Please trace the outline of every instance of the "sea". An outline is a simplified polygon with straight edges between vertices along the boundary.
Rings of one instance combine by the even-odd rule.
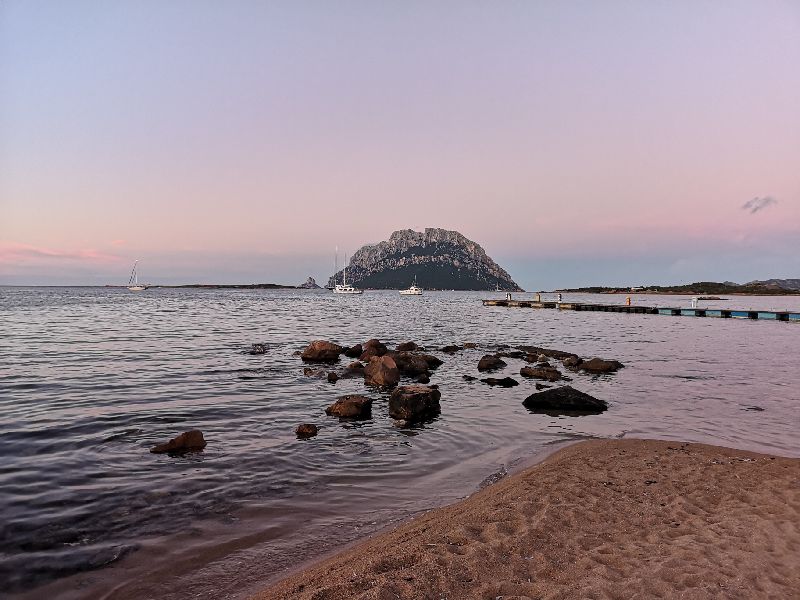
[[[401,296],[395,291],[367,291],[361,296],[338,296],[324,290],[244,290],[152,288],[137,294],[121,288],[1,287],[0,292],[0,596],[11,598],[242,598],[316,558],[401,521],[459,499],[567,443],[586,439],[633,437],[699,442],[800,458],[800,368],[800,323],[729,319],[485,307],[480,300],[499,296],[496,292],[427,292],[422,296]],[[350,346],[377,337],[389,346],[412,340],[445,361],[430,378],[441,392],[441,415],[417,426],[400,426],[387,415],[388,392],[365,387],[362,379],[328,380],[306,374],[298,353],[312,340],[323,339]],[[530,413],[521,402],[535,391],[535,382],[518,376],[523,360],[505,359],[509,366],[492,376],[517,378],[518,387],[498,388],[463,376],[481,377],[476,366],[482,355],[518,345],[533,345],[623,361],[625,368],[608,375],[569,374],[572,386],[610,403],[609,411],[591,416],[552,416]],[[339,396],[355,392],[375,398],[370,420],[341,422],[323,411]],[[799,311],[800,297],[731,297],[702,303],[706,307]],[[190,429],[201,429],[208,443],[204,451],[178,456],[149,453],[151,447]],[[633,295],[634,305],[689,307],[690,297]],[[623,304],[625,296],[565,294],[563,300]],[[299,440],[294,431],[299,423],[317,423],[318,436]],[[476,344],[450,355],[440,352],[443,345]],[[252,344],[265,344],[266,353],[250,355]],[[343,370],[348,358],[328,370]]]

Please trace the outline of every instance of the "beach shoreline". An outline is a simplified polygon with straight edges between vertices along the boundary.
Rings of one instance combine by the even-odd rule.
[[[790,597],[800,589],[800,460],[702,444],[649,440],[590,440],[567,446],[455,504],[433,510],[294,570],[251,598],[259,600],[291,598],[511,598],[640,597]]]

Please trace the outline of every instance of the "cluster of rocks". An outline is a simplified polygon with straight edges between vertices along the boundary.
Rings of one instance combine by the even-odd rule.
[[[431,371],[439,367],[444,361],[430,354],[413,342],[400,343],[392,351],[378,339],[371,339],[364,343],[347,347],[323,340],[314,340],[299,354],[305,363],[338,363],[342,356],[357,359],[347,364],[341,373],[308,367],[303,370],[306,376],[326,377],[333,384],[341,378],[363,377],[365,385],[392,391],[389,400],[389,415],[401,426],[423,421],[439,414],[441,395],[437,386],[423,385],[430,382]],[[360,395],[345,395],[340,397],[324,411],[327,415],[345,419],[370,419],[373,399]],[[319,428],[311,424],[302,424],[296,429],[297,436],[305,438],[315,436]],[[397,387],[402,377],[414,378],[416,384]]]
[[[389,388],[398,384],[402,376],[415,378],[418,383],[429,383],[431,371],[441,365],[442,361],[435,356],[426,353],[412,341],[399,344],[395,350],[389,350],[386,345],[376,339],[371,339],[363,344],[357,344],[351,347],[344,347],[325,340],[317,340],[310,343],[300,355],[303,361],[309,363],[334,363],[339,361],[341,356],[358,359],[347,365],[342,375],[332,372],[325,373],[329,381],[334,383],[341,377],[363,377],[366,385]],[[309,376],[322,376],[322,371],[306,368],[303,372]]]
[[[481,372],[488,372],[504,368],[508,365],[504,358],[519,359],[533,364],[520,368],[521,377],[552,383],[562,381],[573,381],[549,361],[553,359],[560,362],[562,366],[572,372],[580,372],[590,374],[603,374],[615,372],[624,366],[620,361],[596,358],[585,360],[573,353],[533,346],[521,346],[516,349],[506,349],[485,355],[478,361],[477,369]],[[553,386],[536,383],[537,392],[524,400],[523,404],[532,411],[553,414],[595,414],[608,409],[607,403],[575,389],[570,386],[562,386],[542,392],[540,391]],[[480,380],[491,386],[512,387],[520,384],[510,376],[501,379],[489,377]],[[467,375],[463,378],[468,381],[473,381],[477,378]]]
[[[364,343],[348,347],[323,340],[314,340],[299,354],[305,363],[330,365],[339,362],[342,356],[352,359],[340,372],[310,366],[303,369],[306,376],[324,378],[332,384],[343,378],[363,378],[365,385],[391,391],[388,402],[388,414],[400,427],[433,418],[439,414],[441,393],[436,385],[429,385],[431,372],[443,364],[442,360],[430,354],[413,342],[400,343],[392,350],[377,339],[371,339]],[[574,373],[597,374],[613,373],[625,366],[621,362],[596,357],[585,360],[573,353],[533,346],[518,346],[515,350],[503,345],[495,353],[482,356],[477,365],[478,372],[490,372],[509,366],[503,358],[523,360],[531,364],[520,369],[521,377],[536,380],[537,392],[526,397],[522,404],[533,412],[554,415],[576,415],[599,414],[608,408],[608,403],[567,385],[553,387],[548,384],[572,381],[556,365],[559,361],[562,367]],[[352,394],[341,396],[324,410],[328,416],[349,420],[367,419],[371,417],[373,399],[362,395]],[[190,430],[149,450],[154,453],[181,454],[203,450],[207,444],[200,430]],[[515,388],[520,383],[511,377],[485,377],[479,381],[493,387]],[[302,423],[295,431],[298,438],[307,439],[317,435],[320,427],[311,423]],[[462,350],[477,348],[475,344],[466,343],[461,345],[449,345],[439,348],[441,352],[452,355]],[[263,354],[267,352],[266,344],[253,344],[248,353]],[[414,384],[399,386],[401,377],[413,378]],[[470,382],[479,378],[464,374],[463,379]]]

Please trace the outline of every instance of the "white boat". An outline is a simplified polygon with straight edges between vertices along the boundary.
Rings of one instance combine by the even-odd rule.
[[[347,262],[347,258],[345,256],[345,265],[343,271],[343,280],[342,284],[335,284],[333,291],[336,294],[358,295],[363,294],[363,290],[354,287],[346,283]]]
[[[148,286],[144,284],[139,284],[137,271],[138,259],[134,264],[128,284],[127,288],[131,291],[144,291]]]
[[[416,285],[416,276],[414,282],[408,289],[401,290],[398,292],[402,295],[423,295],[423,289]]]

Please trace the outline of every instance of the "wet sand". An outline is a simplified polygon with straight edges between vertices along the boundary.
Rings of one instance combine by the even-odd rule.
[[[800,598],[800,459],[783,458],[707,445],[643,440],[600,440],[583,442],[558,451],[543,462],[480,491],[459,503],[435,510],[296,573],[253,597],[259,599],[321,599],[514,598]]]

